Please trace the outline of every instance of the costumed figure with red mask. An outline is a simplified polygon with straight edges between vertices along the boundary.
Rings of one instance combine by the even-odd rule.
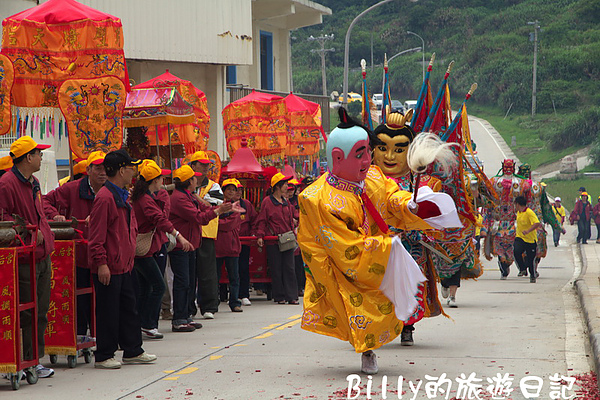
[[[362,371],[370,375],[378,372],[374,350],[390,342],[401,333],[404,321],[408,320],[418,305],[416,296],[419,284],[426,280],[419,267],[404,247],[399,237],[390,235],[389,227],[406,230],[424,230],[460,226],[453,200],[447,194],[417,191],[417,202],[413,201],[413,194],[399,189],[398,184],[385,176],[379,167],[371,164],[368,130],[349,118],[345,110],[340,108],[340,125],[332,131],[327,143],[328,171],[299,195],[300,218],[298,240],[307,268],[302,329],[348,341],[362,357]]]
[[[484,216],[483,225],[480,236],[485,237],[484,248],[484,252],[486,259],[491,260],[494,256],[498,256],[498,263],[501,274],[501,279],[506,279],[510,271],[510,266],[514,260],[514,242],[516,235],[515,225],[516,217],[516,212],[514,204],[515,198],[519,196],[530,197],[530,186],[527,181],[515,175],[515,161],[511,159],[505,159],[502,163],[502,175],[491,178],[492,185],[500,197],[498,204],[492,207],[484,208]]]
[[[413,112],[411,108],[405,115],[396,112],[388,113],[385,123],[378,126],[371,135],[370,142],[373,153],[373,162],[389,178],[393,179],[402,191],[413,192],[414,176],[407,163],[408,150],[416,135],[410,125],[406,125],[412,118]],[[421,269],[422,273],[427,277],[427,281],[420,284],[417,295],[418,305],[413,314],[404,324],[401,334],[401,345],[410,346],[414,344],[413,338],[414,324],[424,317],[434,317],[444,313],[437,294],[437,274],[428,249],[421,243],[428,238],[421,231],[415,230],[401,231],[402,242]],[[420,181],[420,186],[428,186],[435,191],[439,191],[441,184],[440,180],[429,175],[422,175]]]

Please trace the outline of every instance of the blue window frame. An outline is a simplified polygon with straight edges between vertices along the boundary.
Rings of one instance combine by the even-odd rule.
[[[273,33],[264,31],[260,30],[260,63],[261,85],[261,89],[270,90],[274,90],[273,81]]]
[[[233,84],[237,84],[237,66],[227,66],[226,73],[226,84],[233,85]]]

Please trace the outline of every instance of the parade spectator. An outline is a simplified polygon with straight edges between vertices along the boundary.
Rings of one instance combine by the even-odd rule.
[[[580,199],[577,200],[574,208],[570,215],[570,222],[572,226],[577,221],[578,230],[577,243],[587,244],[587,241],[590,237],[590,221],[592,214],[592,207],[588,200],[588,195],[585,191],[581,193]]]
[[[178,232],[188,238],[194,249],[187,252],[180,243],[169,254],[172,270],[174,274],[173,287],[173,307],[172,332],[191,332],[202,327],[200,323],[193,321],[192,317],[194,313],[193,303],[195,295],[196,251],[201,245],[202,239],[202,226],[224,213],[231,211],[232,203],[222,204],[217,207],[210,207],[201,202],[198,197],[193,195],[198,185],[198,178],[202,178],[202,174],[195,172],[189,165],[185,165],[173,172],[175,184],[175,189],[171,197],[171,212],[169,218]],[[217,291],[217,282],[215,282],[215,291]]]
[[[11,155],[0,158],[0,177],[1,177],[13,167],[13,163]]]
[[[215,247],[219,282],[221,277],[222,265],[224,264],[227,271],[229,283],[229,306],[232,312],[242,312],[241,303],[239,299],[239,288],[240,284],[238,260],[241,249],[240,235],[241,219],[239,213],[231,212],[219,216],[218,234],[215,243]],[[225,203],[236,203],[236,199],[240,182],[236,179],[228,179],[223,182],[222,188],[223,190]]]
[[[587,199],[590,204],[590,208],[593,208],[593,203],[592,205],[593,199],[592,201],[593,197],[589,192],[588,193],[585,187],[580,187],[578,192],[579,194],[579,198],[581,199],[584,192],[587,194]],[[591,239],[591,220],[589,220],[587,226],[587,239]]]
[[[294,252],[294,261],[297,285],[298,287],[298,296],[301,297],[304,295],[304,289],[306,280],[305,275],[304,264],[299,246]],[[289,204],[293,207],[294,213],[294,227],[297,227],[299,215],[298,195],[300,191],[300,187],[301,183],[295,179],[289,180],[288,190]]]
[[[188,240],[175,229],[158,199],[156,194],[160,191],[166,193],[166,190],[162,189],[164,175],[169,175],[172,171],[162,169],[152,160],[144,160],[139,167],[140,176],[135,184],[132,195],[133,208],[138,224],[138,236],[152,232],[151,244],[146,254],[135,257],[134,267],[138,278],[138,312],[140,316],[142,335],[143,339],[163,339],[163,334],[158,331],[158,322],[162,298],[166,287],[163,275],[153,255],[160,250],[162,246],[167,241],[166,232],[171,233],[182,246],[182,250],[187,252],[195,250]]]
[[[88,239],[88,221],[96,195],[106,182],[107,178],[104,164],[105,154],[101,151],[96,151],[91,153],[85,161],[85,166],[86,177],[68,182],[49,192],[44,198],[45,213],[47,218],[60,221],[73,218],[86,222],[79,226],[84,239]],[[76,283],[78,289],[91,287],[91,280],[90,267],[88,261],[88,244],[78,243],[76,249]],[[77,295],[77,336],[87,336],[90,328],[92,308],[91,294]]]
[[[566,217],[566,213],[564,208],[562,205],[562,201],[560,197],[555,197],[554,202],[552,209],[556,218],[559,222],[562,229],[560,230],[553,227],[553,239],[555,247],[559,246],[560,237],[561,233],[565,233],[563,226]]]
[[[97,348],[95,352],[95,368],[118,369],[122,364],[114,358],[116,352],[120,347],[123,351],[123,364],[142,364],[154,362],[158,357],[143,351],[140,319],[136,309],[136,299],[134,281],[132,274],[136,246],[137,226],[135,215],[128,201],[129,194],[128,187],[136,173],[136,167],[141,161],[132,159],[125,150],[117,150],[107,154],[104,161],[107,177],[107,181],[97,194],[90,214],[88,240],[89,259],[96,295],[96,334]]]
[[[530,275],[530,282],[535,283],[538,276],[534,261],[536,254],[536,250],[537,246],[536,242],[537,236],[536,230],[543,226],[533,211],[527,207],[527,199],[523,196],[517,196],[515,199],[515,207],[517,211],[516,226],[516,237],[514,243],[514,253],[515,261],[520,271],[519,276],[527,276],[527,270]],[[525,252],[525,258],[522,257]]]
[[[288,187],[288,182],[292,177],[277,173],[271,179],[272,194],[263,200],[256,224],[257,243],[261,248],[264,244],[264,236],[277,236],[294,230],[293,216],[294,211],[286,199]],[[266,245],[268,265],[271,272],[273,297],[274,301],[281,305],[286,303],[295,305],[299,304],[293,253],[295,249],[280,251],[279,245]]]
[[[597,204],[593,206],[592,213],[597,229],[597,238],[596,243],[600,243],[600,197],[599,195],[597,202]]]
[[[218,312],[219,300],[219,288],[215,247],[215,240],[217,236],[218,228],[218,219],[212,219],[202,230],[202,239],[200,247],[197,251],[196,270],[196,285],[195,296],[190,299],[194,316],[197,311],[195,303],[197,298],[198,305],[201,313],[205,319],[214,319],[214,314]],[[198,197],[198,201],[202,203],[206,206],[217,206],[223,203],[223,193],[218,183],[215,182],[208,178],[207,174],[209,170],[211,162],[205,151],[197,151],[191,156],[189,165],[195,172],[203,174],[199,179],[196,192]]]
[[[250,292],[250,273],[249,269],[250,253],[251,247],[247,245],[242,245],[239,260],[240,290],[238,296],[240,299],[242,306],[250,306],[251,304],[249,290]],[[257,216],[256,210],[253,204],[246,199],[242,198],[243,188],[242,183],[239,184],[236,197],[236,201],[239,201],[239,205],[246,211],[240,214],[241,223],[240,232],[240,237],[247,236],[245,237],[254,236],[254,226]]]
[[[49,148],[49,145],[37,144],[30,136],[23,136],[11,144],[10,154],[13,164],[12,168],[0,178],[0,214],[2,220],[13,220],[13,213],[24,219],[27,224],[38,226],[35,260],[37,305],[37,336],[38,356],[41,360],[45,353],[45,347],[44,334],[48,320],[46,315],[49,308],[51,283],[51,265],[50,256],[54,250],[54,235],[51,230],[44,213],[43,201],[39,180],[32,175],[41,169],[42,151]],[[26,255],[19,258],[18,266],[19,282],[19,299],[21,303],[31,302],[31,283],[29,259]],[[34,344],[32,328],[32,314],[31,310],[21,312],[21,321],[23,352],[23,359],[28,360],[33,359],[33,348]],[[39,377],[46,378],[54,375],[54,370],[38,364],[36,368]]]
[[[76,164],[73,167],[73,176],[67,176],[59,180],[59,186],[62,186],[68,182],[75,181],[80,179],[86,174],[87,170],[88,163],[88,159],[75,159]]]

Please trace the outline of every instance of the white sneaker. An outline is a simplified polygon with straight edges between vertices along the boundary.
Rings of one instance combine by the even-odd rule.
[[[450,296],[447,301],[447,305],[452,308],[457,308],[456,299],[455,301],[455,296]]]
[[[122,364],[114,358],[109,358],[109,359],[99,362],[95,362],[94,366],[95,368],[110,369],[120,369]]]
[[[203,315],[204,319],[214,319],[215,317],[213,313],[211,312],[205,312]]]
[[[143,339],[155,340],[159,339],[163,339],[164,335],[163,334],[159,332],[157,328],[151,329],[146,329],[142,328],[142,335]]]
[[[441,294],[444,299],[448,298],[449,294],[449,288],[447,288],[442,286],[441,290]]]
[[[157,356],[144,352],[139,355],[135,357],[125,358],[124,356],[123,360],[123,364],[142,364],[151,363],[157,360]]]
[[[41,363],[36,366],[36,370],[39,378],[48,378],[54,375],[54,370],[51,368],[44,367]]]
[[[361,368],[361,372],[371,375],[378,373],[378,369],[376,356],[374,352],[370,351],[362,353],[361,358],[362,365]]]
[[[247,298],[242,298],[241,301],[242,306],[251,306],[251,303],[249,299]]]

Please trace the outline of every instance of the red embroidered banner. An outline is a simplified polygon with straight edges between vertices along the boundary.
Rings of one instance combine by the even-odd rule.
[[[74,241],[55,241],[55,250],[51,257],[52,267],[51,288],[51,292],[49,309],[47,314],[48,322],[45,334],[45,343],[46,353],[55,355],[57,354],[76,355],[76,323],[75,304],[76,296],[75,291],[76,287],[75,272],[75,249]]]
[[[2,248],[0,251],[0,372],[5,373],[16,373],[17,355],[17,344],[16,340],[18,336],[16,311],[18,307],[17,292],[18,277],[17,279],[16,248]]]

